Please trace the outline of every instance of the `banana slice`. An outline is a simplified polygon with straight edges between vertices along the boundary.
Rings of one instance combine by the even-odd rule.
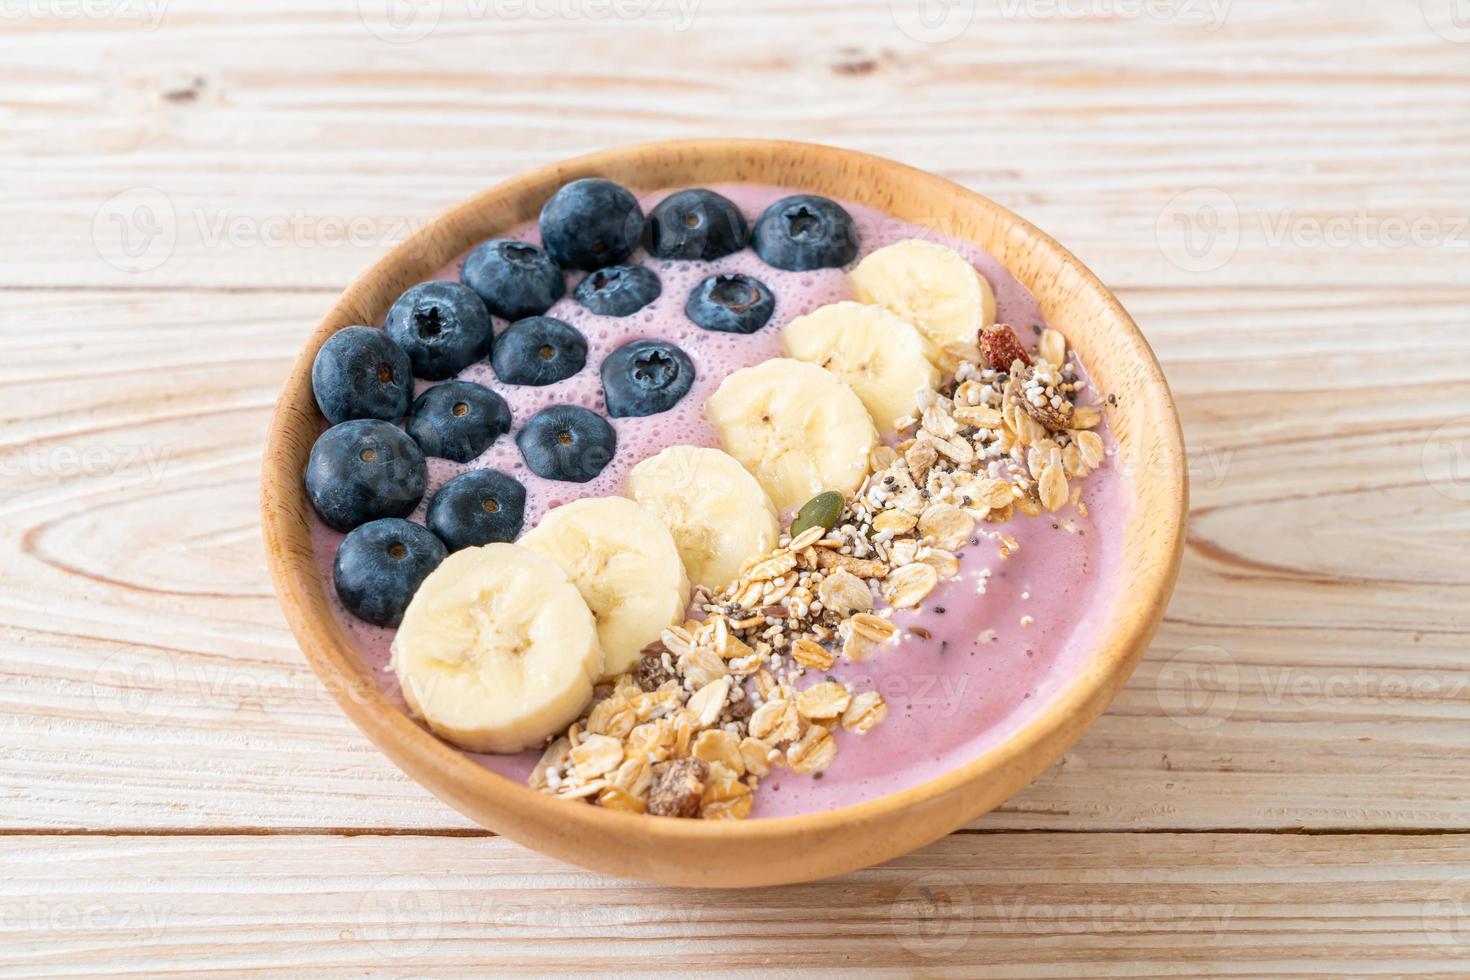
[[[882,305],[916,326],[940,352],[949,344],[976,345],[979,328],[995,323],[996,301],[990,284],[963,256],[944,245],[912,238],[872,252],[850,274],[850,281],[860,301]]]
[[[602,678],[607,680],[632,668],[639,661],[642,649],[655,640],[671,624],[682,622],[690,599],[690,585],[674,539],[659,518],[625,497],[580,499],[551,510],[536,528],[521,537],[519,544],[553,558],[578,589],[594,617],[605,660]]]
[[[826,489],[849,495],[856,490],[868,473],[868,454],[877,445],[878,435],[864,405],[848,385],[831,372],[805,361],[778,357],[730,374],[705,404],[705,413],[719,432],[725,449],[762,484],[780,513],[790,511]]]
[[[627,478],[627,492],[641,506],[657,516],[671,532],[692,582],[718,593],[736,578],[744,561],[773,549],[779,538],[777,511],[762,486],[732,457],[718,449],[682,445],[670,447],[634,467]]]
[[[411,710],[441,737],[471,751],[510,753],[537,746],[575,720],[590,702],[603,662],[592,613],[564,572],[548,557],[515,545],[499,543],[464,549],[449,556],[423,581],[407,609],[393,644],[391,664]]]
[[[918,391],[937,388],[941,375],[934,365],[936,358],[932,345],[914,326],[883,306],[840,301],[823,307],[790,322],[783,331],[783,344],[789,356],[819,365],[845,381],[864,403],[882,436],[896,432],[895,420],[918,413]]]

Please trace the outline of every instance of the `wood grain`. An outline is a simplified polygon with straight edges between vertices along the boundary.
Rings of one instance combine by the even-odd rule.
[[[330,977],[446,977],[541,973],[749,975],[752,971],[1012,978],[1135,976],[1461,976],[1470,968],[1464,900],[1470,896],[1470,840],[1460,836],[1329,838],[1249,835],[959,834],[886,865],[824,882],[775,889],[691,892],[631,884],[571,869],[499,839],[404,836],[336,839],[284,837],[22,837],[0,842],[7,875],[1,899],[0,961],[8,975],[173,977],[212,970],[234,974]]]

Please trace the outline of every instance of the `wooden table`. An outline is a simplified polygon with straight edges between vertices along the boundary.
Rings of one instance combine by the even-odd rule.
[[[958,0],[922,16],[889,0],[774,1],[429,0],[385,21],[382,0],[109,0],[0,2],[0,421],[0,719],[0,975],[160,975],[206,971],[324,976],[453,976],[519,970],[803,969],[1028,977],[1185,974],[1465,976],[1470,966],[1470,171],[1470,24],[1447,0],[1028,0]],[[953,176],[1057,234],[1116,289],[1158,349],[1184,414],[1195,480],[1191,548],[1158,642],[1112,709],[1059,765],[997,812],[922,852],[836,881],[749,893],[686,893],[600,878],[479,831],[400,774],[338,712],[297,651],[266,581],[255,508],[261,438],[278,384],[309,327],[346,282],[428,215],[530,165],[617,142],[697,135],[770,135],[851,145]]]

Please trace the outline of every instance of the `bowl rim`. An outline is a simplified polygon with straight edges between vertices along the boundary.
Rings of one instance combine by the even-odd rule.
[[[1183,439],[1178,413],[1159,363],[1135,322],[1093,272],[1045,232],[985,196],[947,179],[886,158],[821,144],[766,139],[694,139],[623,145],[551,163],[518,174],[445,210],[356,277],[310,334],[291,367],[272,415],[262,462],[261,518],[269,570],[291,630],[313,669],[346,714],[402,770],[459,810],[463,800],[491,801],[508,825],[523,829],[546,820],[562,836],[639,834],[671,842],[774,841],[866,823],[933,802],[1016,766],[1042,746],[1050,745],[1039,771],[1058,759],[1121,689],[1149,644],[1176,580],[1183,553],[1188,494]],[[868,800],[821,812],[731,821],[686,820],[621,812],[554,798],[486,768],[432,734],[387,698],[356,659],[330,609],[313,599],[312,582],[324,596],[310,543],[309,525],[292,517],[306,507],[299,472],[290,467],[292,439],[314,440],[320,422],[308,388],[311,363],[323,341],[342,326],[359,321],[369,283],[426,254],[443,254],[433,240],[437,231],[546,182],[604,170],[636,158],[699,158],[751,153],[815,156],[830,164],[858,163],[971,200],[1012,231],[1019,231],[1082,279],[1121,327],[1145,378],[1139,389],[1152,403],[1152,414],[1168,423],[1152,435],[1163,455],[1149,470],[1150,481],[1162,483],[1159,499],[1174,503],[1133,517],[1151,522],[1159,559],[1126,582],[1143,587],[1136,599],[1139,614],[1123,616],[1122,628],[1100,635],[1084,665],[1031,720],[994,747],[930,780]],[[782,183],[801,191],[800,176]],[[490,828],[516,839],[515,829]],[[457,249],[435,268],[460,255]]]

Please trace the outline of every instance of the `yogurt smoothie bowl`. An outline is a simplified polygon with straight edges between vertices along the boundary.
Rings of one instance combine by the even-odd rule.
[[[381,322],[341,328],[316,353],[310,381],[323,420],[303,475],[316,567],[337,619],[384,695],[482,766],[574,805],[682,819],[733,820],[821,813],[922,785],[997,747],[1023,728],[1083,670],[1115,596],[1133,498],[1109,428],[1110,398],[1020,282],[981,248],[846,200],[756,183],[672,187],[639,196],[609,179],[570,180],[546,199],[538,217],[481,244],[401,295]]]

